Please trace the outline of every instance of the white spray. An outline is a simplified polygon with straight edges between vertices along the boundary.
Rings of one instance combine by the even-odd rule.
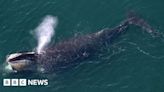
[[[52,37],[55,33],[55,30],[54,30],[56,27],[58,23],[58,22],[57,18],[49,15],[47,16],[46,16],[43,20],[41,24],[39,24],[39,25],[35,30],[38,42],[38,45],[36,49],[37,53],[39,54],[43,52],[44,52],[44,48],[50,43]]]

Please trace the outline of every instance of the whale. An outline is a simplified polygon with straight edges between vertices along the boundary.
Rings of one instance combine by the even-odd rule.
[[[45,48],[43,53],[38,53],[34,51],[28,52],[14,53],[7,56],[6,61],[12,68],[13,70],[18,72],[21,71],[36,71],[49,72],[54,71],[69,65],[76,63],[80,61],[83,61],[88,58],[92,56],[102,48],[102,46],[107,45],[111,45],[116,38],[128,30],[129,25],[133,25],[143,28],[141,29],[153,35],[159,34],[145,21],[145,20],[137,16],[133,15],[129,15],[127,18],[122,21],[116,26],[112,28],[106,28],[101,30],[97,32],[84,35],[77,36],[66,40],[62,41],[59,42],[54,45],[48,46]]]

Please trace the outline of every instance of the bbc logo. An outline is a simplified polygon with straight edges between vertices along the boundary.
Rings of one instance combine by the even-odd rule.
[[[27,80],[25,79],[3,79],[3,86],[26,86],[27,84]]]

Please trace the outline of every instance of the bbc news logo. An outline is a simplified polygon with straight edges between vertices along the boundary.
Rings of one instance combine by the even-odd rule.
[[[48,84],[48,79],[3,79],[3,86],[40,86],[38,85],[47,86]]]

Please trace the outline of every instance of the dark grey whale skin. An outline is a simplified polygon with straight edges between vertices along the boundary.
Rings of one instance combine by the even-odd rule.
[[[65,67],[66,66],[77,62],[81,60],[83,60],[92,55],[101,48],[104,44],[108,44],[110,45],[122,32],[126,31],[129,25],[136,25],[142,28],[149,33],[153,34],[156,33],[151,27],[151,26],[142,19],[141,19],[137,17],[130,17],[120,23],[119,25],[114,28],[110,29],[107,28],[97,32],[77,37],[72,38],[58,43],[53,46],[46,48],[44,53],[37,56],[37,60],[38,66],[44,68],[46,72],[47,71],[52,71],[56,70],[61,67]]]

